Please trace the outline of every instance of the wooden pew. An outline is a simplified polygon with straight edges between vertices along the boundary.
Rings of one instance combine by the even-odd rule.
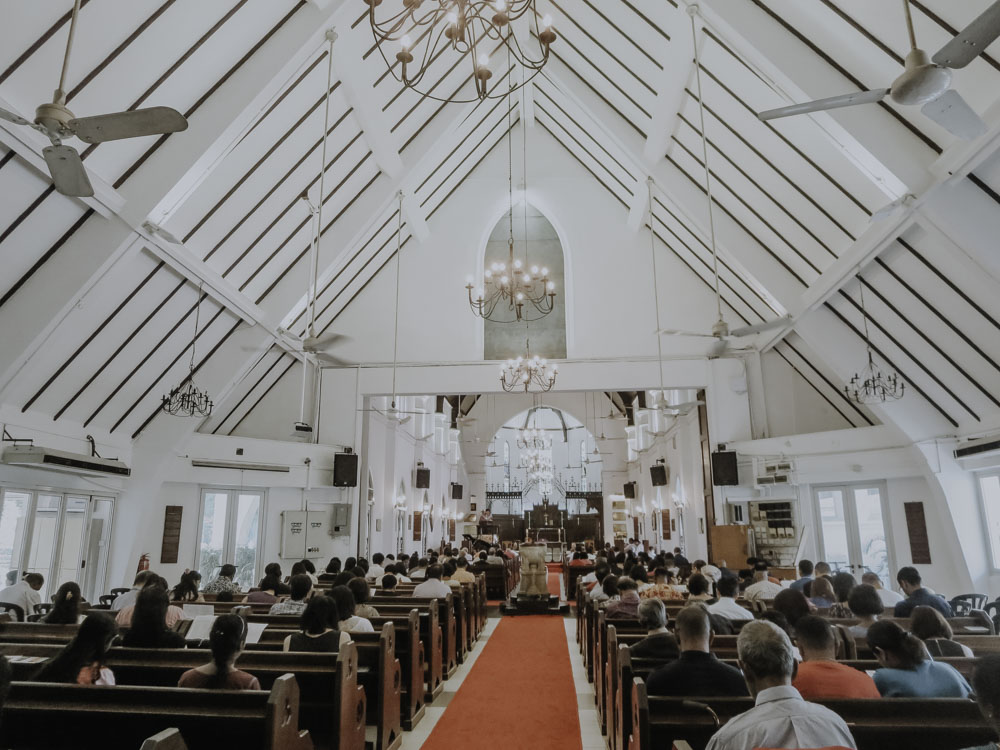
[[[153,736],[146,739],[139,750],[188,750],[181,734],[176,728],[170,728],[162,731]]]
[[[372,604],[382,616],[401,615],[414,608],[421,610],[436,610],[441,631],[442,679],[450,678],[458,668],[458,624],[455,608],[457,603],[462,608],[464,617],[464,603],[461,598],[450,593],[442,599],[435,598],[379,597]]]
[[[860,750],[952,750],[984,744],[994,739],[994,733],[974,701],[959,699],[893,699],[884,699],[816,701],[839,714],[847,723]],[[677,740],[685,740],[696,750],[703,748],[717,728],[714,719],[703,707],[708,705],[723,722],[753,707],[752,698],[682,698],[648,697],[642,680],[637,678],[633,682],[632,726],[627,750],[649,750],[669,747]]]
[[[154,731],[176,727],[190,750],[219,750],[219,737],[225,737],[225,745],[243,750],[311,750],[314,746],[308,731],[299,731],[299,690],[293,676],[285,675],[276,680],[270,691],[228,691],[126,686],[81,686],[69,684],[14,682],[4,706],[0,734],[0,746],[25,750],[105,750],[109,747],[137,747]]]
[[[301,694],[299,709],[300,729],[308,730],[316,746],[338,747],[347,750],[365,750],[366,693],[358,683],[358,658],[354,644],[345,644],[339,653],[299,653],[243,652],[238,661],[238,667],[256,676],[264,690],[270,689],[283,675],[290,674],[294,677]],[[107,665],[114,672],[116,684],[128,686],[175,687],[183,672],[211,661],[211,651],[196,649],[140,649],[115,647],[109,650]],[[60,645],[18,643],[0,645],[0,653],[9,656],[15,655],[50,658],[60,651]],[[395,707],[395,719],[388,717],[390,735],[385,738],[386,745],[376,745],[377,750],[388,750],[401,742],[397,703]],[[29,679],[39,665],[13,661],[14,677],[18,680]],[[381,735],[384,726],[378,724],[375,733]]]

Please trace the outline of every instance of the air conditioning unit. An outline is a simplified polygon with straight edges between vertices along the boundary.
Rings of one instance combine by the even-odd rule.
[[[8,465],[40,468],[74,474],[108,475],[128,477],[132,471],[123,461],[61,451],[32,445],[15,445],[6,448],[3,453],[2,462]]]
[[[987,468],[991,468],[1000,464],[1000,434],[960,443],[954,452],[954,457],[965,470],[973,470]]]
[[[794,463],[786,459],[778,460],[755,459],[755,486],[759,488],[798,484],[794,473]]]

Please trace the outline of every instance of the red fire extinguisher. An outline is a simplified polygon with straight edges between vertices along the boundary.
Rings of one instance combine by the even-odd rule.
[[[149,570],[149,561],[150,557],[149,553],[143,553],[140,557],[138,563],[137,569],[136,573],[143,571]]]

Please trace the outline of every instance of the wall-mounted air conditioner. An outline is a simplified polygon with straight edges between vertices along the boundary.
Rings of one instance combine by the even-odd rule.
[[[2,463],[9,465],[30,467],[81,475],[107,475],[128,477],[132,471],[123,461],[61,451],[32,445],[14,445],[3,449]]]
[[[990,468],[1000,465],[1000,435],[993,435],[983,438],[961,442],[954,452],[954,457],[965,470],[972,470]]]

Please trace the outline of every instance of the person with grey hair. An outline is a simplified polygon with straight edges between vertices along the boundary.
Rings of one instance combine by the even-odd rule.
[[[642,600],[638,607],[638,621],[647,629],[647,636],[631,646],[629,650],[632,658],[641,658],[656,659],[664,662],[677,658],[679,654],[678,644],[674,636],[667,629],[667,615],[665,606],[661,600],[657,598]]]
[[[758,620],[745,625],[738,636],[737,645],[739,660],[747,686],[756,700],[753,708],[731,719],[711,738],[705,750],[753,750],[757,748],[814,748],[835,746],[856,749],[856,744],[846,724],[841,717],[826,707],[807,702],[791,684],[797,670],[791,643],[786,633],[772,623]]]
[[[709,613],[704,604],[696,603],[686,607],[678,613],[675,625],[676,635],[680,643],[681,654],[679,658],[652,672],[647,680],[648,695],[695,697],[747,696],[747,687],[739,670],[718,660],[710,651],[712,635]]]

